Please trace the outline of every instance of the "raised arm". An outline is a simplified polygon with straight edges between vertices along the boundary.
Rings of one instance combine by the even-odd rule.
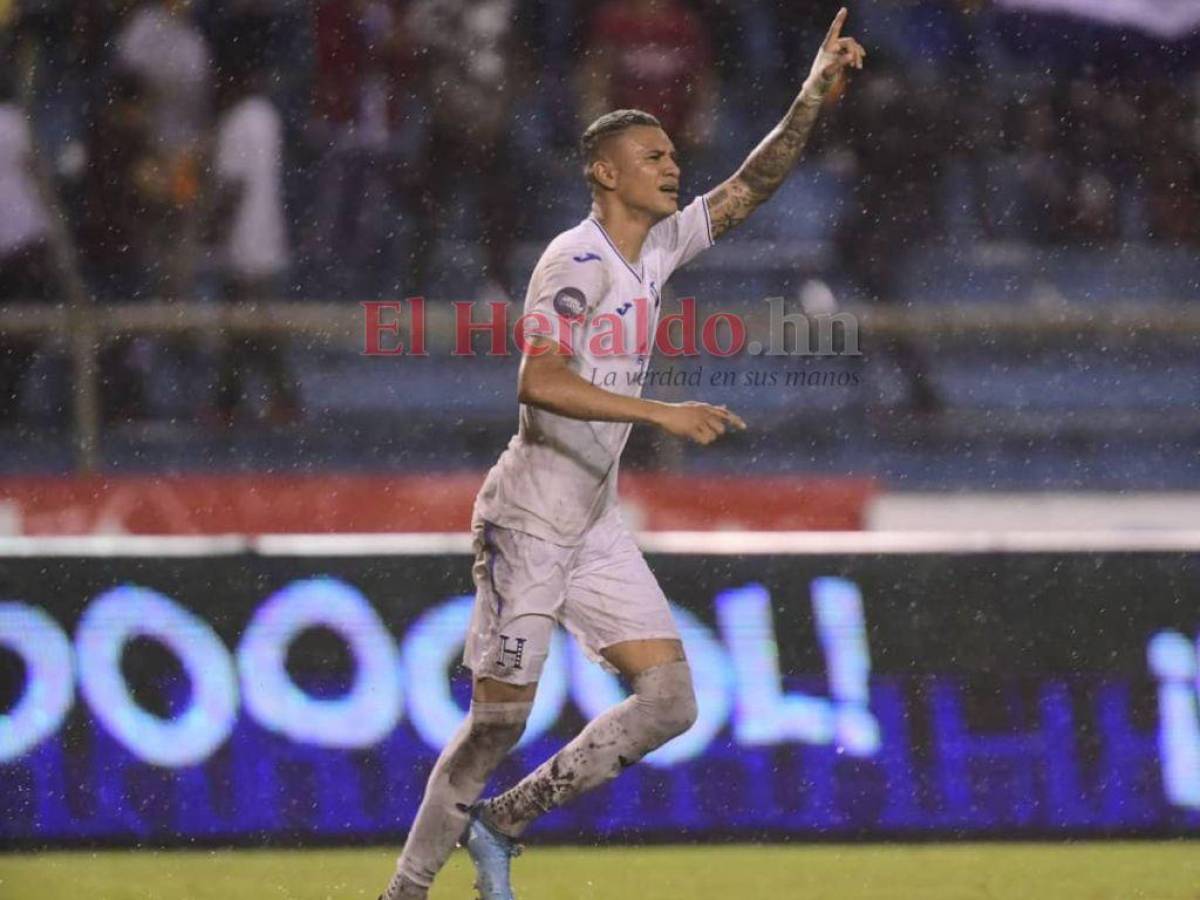
[[[808,77],[786,115],[750,154],[735,174],[705,196],[715,238],[737,225],[775,192],[798,162],[823,102],[844,69],[848,67],[861,68],[866,54],[861,45],[852,38],[841,36],[841,29],[847,17],[847,10],[843,7],[835,18],[817,54]]]

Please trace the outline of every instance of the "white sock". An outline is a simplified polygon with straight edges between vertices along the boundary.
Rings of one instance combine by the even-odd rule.
[[[532,706],[531,702],[505,703],[473,703],[466,720],[442,752],[432,770],[423,799],[397,864],[397,876],[393,878],[384,900],[423,895],[399,893],[411,886],[427,891],[459,840],[467,823],[467,810],[478,798],[489,776],[520,738]]]

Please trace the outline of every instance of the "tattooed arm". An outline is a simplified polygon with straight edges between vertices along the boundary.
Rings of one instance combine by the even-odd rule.
[[[848,11],[843,7],[835,18],[818,52],[807,80],[785,117],[750,154],[735,174],[705,196],[711,220],[713,238],[718,237],[744,220],[775,192],[798,162],[825,97],[846,67],[861,68],[866,52],[855,39],[840,37]]]

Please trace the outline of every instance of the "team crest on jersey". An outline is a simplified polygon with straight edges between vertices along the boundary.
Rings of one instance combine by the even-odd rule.
[[[553,301],[553,307],[557,313],[565,318],[576,318],[583,315],[587,307],[585,295],[578,288],[566,287],[559,290],[555,295]]]
[[[504,634],[500,634],[500,646],[498,662],[500,666],[518,670],[522,669],[523,652],[528,639],[520,637],[513,639]]]

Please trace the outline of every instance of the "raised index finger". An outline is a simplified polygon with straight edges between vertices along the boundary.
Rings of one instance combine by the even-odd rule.
[[[841,29],[848,15],[848,8],[842,7],[837,14],[830,27],[825,40],[825,46],[829,46],[840,37]]]

